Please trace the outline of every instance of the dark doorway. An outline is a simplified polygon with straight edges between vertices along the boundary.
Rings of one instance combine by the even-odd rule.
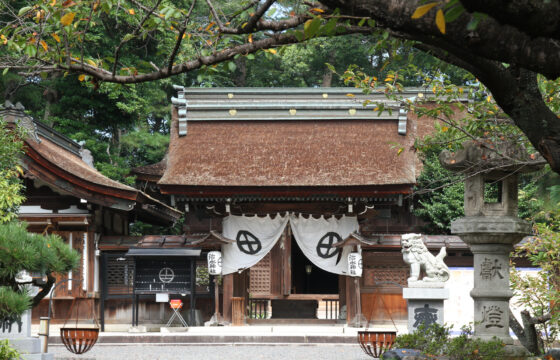
[[[303,253],[294,238],[292,236],[291,253],[292,279],[292,294],[338,294],[338,275],[323,270],[311,263]]]

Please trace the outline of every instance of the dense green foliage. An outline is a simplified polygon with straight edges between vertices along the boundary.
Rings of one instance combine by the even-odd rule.
[[[424,354],[433,356],[444,355],[451,360],[492,360],[504,358],[504,344],[498,340],[485,341],[478,339],[473,339],[471,329],[467,326],[463,327],[460,336],[450,338],[450,328],[436,324],[432,324],[426,327],[423,324],[418,327],[416,331],[410,334],[405,334],[397,336],[393,347],[420,350]]]
[[[435,151],[426,152],[423,162],[423,169],[417,181],[416,188],[417,195],[414,197],[418,202],[414,212],[416,216],[424,220],[425,224],[422,231],[429,234],[450,234],[450,222],[464,215],[464,184],[462,176],[453,173],[443,168],[440,163],[438,157],[439,153]]]
[[[18,207],[25,200],[21,194],[22,186],[19,176],[23,171],[18,164],[23,145],[21,139],[25,134],[17,126],[9,130],[2,118],[0,122],[0,249],[0,319],[13,320],[31,306],[31,298],[26,285],[20,283],[17,278],[23,271],[35,272],[43,276],[48,276],[52,273],[63,273],[77,266],[80,257],[78,253],[67,246],[60,237],[53,235],[43,235],[26,232],[26,225],[15,221]]]
[[[560,336],[560,228],[560,202],[551,212],[543,211],[540,215],[541,222],[537,223],[535,227],[536,233],[533,238],[517,247],[513,258],[520,257],[526,258],[538,269],[533,273],[523,274],[513,266],[510,276],[512,288],[517,300],[517,305],[526,310],[534,317],[541,318],[551,317],[547,323],[537,323],[536,327],[539,333],[543,335],[543,345],[545,350],[551,348]]]
[[[12,131],[9,130],[4,120],[0,118],[0,212],[0,224],[14,219],[17,215],[17,209],[24,199],[21,193],[23,187],[21,182],[18,177],[22,171],[17,162],[18,155],[22,153],[22,142],[17,139],[25,134],[16,128]]]

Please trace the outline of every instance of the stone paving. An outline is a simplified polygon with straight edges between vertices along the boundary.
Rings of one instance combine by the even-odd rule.
[[[91,360],[112,360],[116,359],[141,360],[191,359],[210,360],[310,360],[314,359],[325,360],[372,360],[361,349],[358,344],[352,345],[309,344],[305,345],[272,345],[268,344],[258,345],[233,344],[215,345],[182,345],[178,344],[158,345],[103,345],[98,344],[84,355],[74,355],[68,352],[64,346],[49,346],[49,352],[55,354],[55,360],[68,360],[72,359]]]

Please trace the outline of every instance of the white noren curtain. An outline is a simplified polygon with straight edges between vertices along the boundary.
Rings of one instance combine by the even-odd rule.
[[[315,265],[324,270],[333,273],[344,275],[348,275],[348,255],[351,251],[351,247],[339,248],[332,247],[332,245],[345,239],[353,232],[358,231],[359,227],[357,217],[350,217],[344,216],[338,220],[334,216],[327,219],[323,217],[316,219],[312,217],[306,218],[294,215],[290,215],[290,223],[292,231],[297,243],[306,257]]]
[[[266,217],[250,216],[238,216],[230,215],[223,220],[223,236],[229,239],[236,240],[235,243],[223,245],[222,248],[223,257],[222,262],[222,274],[224,275],[244,270],[258,263],[274,246],[280,237],[288,221],[288,216],[280,216],[279,214],[272,219],[268,214]]]

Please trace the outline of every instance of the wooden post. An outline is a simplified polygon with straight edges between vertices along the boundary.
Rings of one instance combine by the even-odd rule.
[[[220,323],[220,317],[221,317],[219,309],[220,302],[219,295],[219,290],[218,277],[213,275],[214,279],[213,278],[214,286],[214,291],[215,301],[214,299],[215,305],[215,311],[214,316],[216,323]]]
[[[270,282],[271,286],[270,289],[271,295],[278,296],[282,294],[282,282],[283,274],[282,276],[283,255],[281,246],[283,243],[282,237],[271,250],[271,255]],[[284,237],[284,235],[281,236]]]
[[[245,299],[242,297],[233,297],[232,300],[232,322],[231,322],[233,326],[240,326],[244,325],[245,317],[245,311],[244,307]]]
[[[347,324],[350,325],[356,314],[356,302],[355,304],[356,298],[355,285],[350,276],[345,276],[346,288],[345,286],[346,294],[346,300],[347,320]]]
[[[292,283],[291,278],[291,234],[290,227],[286,226],[284,233],[283,239],[283,257],[282,272],[283,276],[282,281],[282,290],[283,290],[282,294],[285,296],[289,296],[291,292],[291,287]]]
[[[358,277],[354,277],[354,281],[356,298],[355,305],[356,303],[356,318],[358,319],[357,326],[360,327],[362,326],[361,322],[362,318],[361,309],[361,295],[359,279]]]
[[[232,321],[232,311],[231,313],[232,305],[232,300],[234,288],[234,283],[233,274],[228,274],[223,276],[223,307],[222,309],[224,320],[230,322]]]

